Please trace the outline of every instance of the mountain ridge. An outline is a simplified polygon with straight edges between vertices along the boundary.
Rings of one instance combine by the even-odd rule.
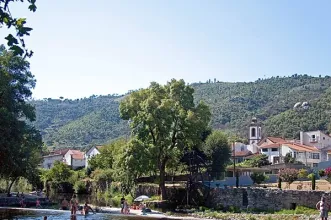
[[[331,80],[330,76],[316,77],[295,74],[289,77],[273,77],[265,79],[260,79],[253,82],[215,82],[209,80],[205,83],[194,83],[190,84],[195,90],[194,94],[195,102],[204,101],[210,106],[212,114],[211,124],[213,128],[226,130],[243,137],[247,137],[248,126],[252,117],[256,117],[265,124],[264,129],[264,134],[288,137],[297,137],[299,130],[315,129],[324,130],[331,129],[328,114],[319,113],[320,118],[316,118],[317,112],[331,111],[331,106],[325,103],[331,100]],[[32,104],[36,107],[37,120],[34,124],[41,132],[46,145],[57,147],[88,147],[92,145],[104,143],[122,136],[128,137],[130,133],[128,123],[119,117],[119,102],[125,95],[112,95],[100,96],[92,95],[91,97],[73,100],[69,99],[55,99],[33,100]],[[306,110],[293,110],[293,105],[298,102],[308,102],[311,106]],[[308,119],[314,123],[307,123]]]

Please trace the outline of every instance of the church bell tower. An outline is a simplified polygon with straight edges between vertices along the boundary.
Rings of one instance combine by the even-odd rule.
[[[253,116],[251,123],[249,127],[249,142],[250,146],[252,144],[257,144],[261,139],[262,134],[261,133],[261,124],[256,121],[258,120],[254,117]]]

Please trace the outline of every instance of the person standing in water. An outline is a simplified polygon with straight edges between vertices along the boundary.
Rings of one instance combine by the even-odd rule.
[[[316,204],[316,208],[320,211],[320,216],[318,216],[322,219],[320,220],[327,220],[328,216],[328,211],[330,207],[330,205],[325,201],[325,197],[322,197],[320,201]]]
[[[76,214],[77,209],[77,205],[78,203],[76,199],[76,195],[73,195],[72,199],[70,200],[71,214],[74,215]]]

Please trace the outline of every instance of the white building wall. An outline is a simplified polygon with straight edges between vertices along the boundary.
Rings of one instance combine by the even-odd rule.
[[[326,147],[331,147],[331,137],[327,135],[320,131],[311,131],[309,132],[300,132],[300,140],[302,144],[310,146],[314,146],[318,148],[319,149]]]
[[[72,164],[71,158],[71,154],[74,153],[70,150],[65,154],[64,159],[66,161],[64,161],[67,165],[71,166]]]
[[[85,159],[81,159],[80,161],[80,159],[76,159],[72,158],[72,165],[71,165],[73,169],[79,168],[80,167],[84,167],[85,165]]]
[[[88,166],[88,161],[94,156],[100,154],[100,151],[95,147],[94,147],[88,151],[85,155],[85,168],[89,167]]]
[[[53,167],[54,166],[54,162],[57,161],[63,161],[63,156],[61,155],[56,155],[52,156],[47,156],[43,157],[43,161],[42,166],[44,169],[49,169]]]
[[[267,149],[262,149],[259,151],[263,154],[267,155],[268,157],[269,162],[273,163],[274,159],[274,157],[280,157],[280,153],[279,150],[275,151],[272,151],[272,148],[265,148]]]

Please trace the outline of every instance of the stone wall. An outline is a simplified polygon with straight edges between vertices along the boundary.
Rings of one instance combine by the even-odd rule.
[[[328,201],[331,201],[331,192],[317,191],[310,191],[286,190],[274,189],[252,188],[230,188],[228,189],[214,189],[210,192],[211,197],[210,198],[210,207],[227,207],[231,206],[236,207],[243,209],[275,210],[288,209],[295,208],[295,206],[303,206],[313,208],[315,208],[316,203],[319,201],[322,196],[326,197]]]
[[[211,189],[208,193],[208,189],[204,187],[196,191],[200,191],[200,196],[191,192],[190,195],[191,203],[201,206],[205,206],[211,208],[219,208],[236,207],[242,209],[272,210],[291,209],[297,206],[303,206],[313,208],[323,195],[331,204],[331,192],[320,191],[290,190],[271,189],[261,188],[217,188]],[[181,205],[186,204],[186,190],[183,188],[168,187],[167,192],[168,200],[176,205]],[[154,185],[139,185],[136,191],[136,195],[146,195],[148,196],[159,195],[158,187]]]

